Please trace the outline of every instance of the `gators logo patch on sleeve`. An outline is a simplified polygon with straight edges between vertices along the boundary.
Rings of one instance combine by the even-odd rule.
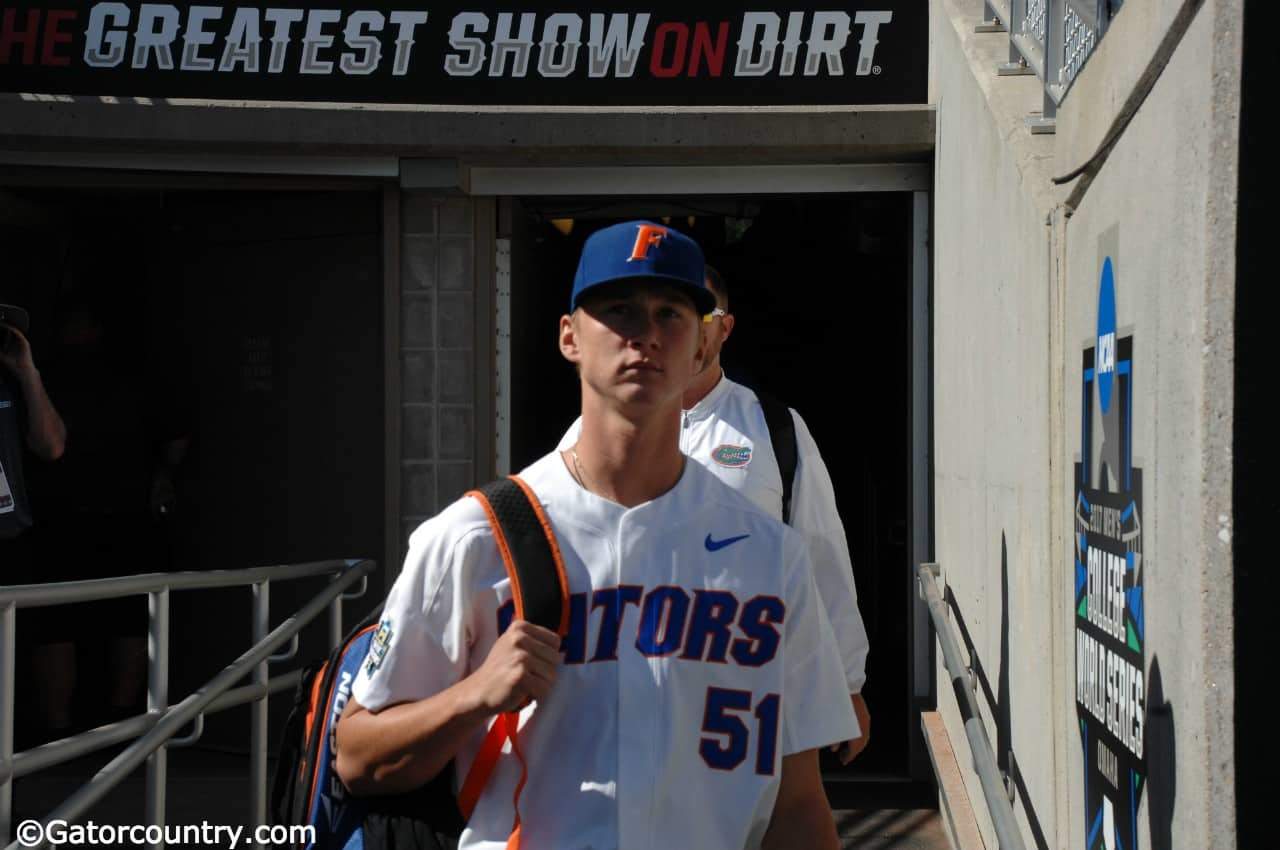
[[[394,633],[390,619],[384,619],[380,624],[371,642],[365,661],[365,671],[367,675],[372,675],[382,664],[389,649],[392,637]]]
[[[737,446],[729,444],[723,444],[712,451],[711,456],[713,461],[722,466],[733,468],[746,467],[750,462],[752,455],[752,448],[748,446]]]

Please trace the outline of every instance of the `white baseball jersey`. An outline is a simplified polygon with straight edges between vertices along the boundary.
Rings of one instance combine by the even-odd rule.
[[[790,525],[806,537],[818,589],[839,645],[849,693],[860,693],[864,684],[869,641],[858,606],[848,545],[843,525],[838,514],[832,481],[813,438],[800,415],[791,409],[796,435],[798,462],[793,483]],[[782,479],[761,404],[752,390],[723,376],[709,394],[682,415],[681,450],[774,517],[782,518]],[[562,438],[559,448],[564,450],[576,443],[582,425],[579,418]]]
[[[672,850],[739,850],[759,846],[776,798],[783,756],[852,738],[858,727],[841,680],[839,653],[817,596],[803,539],[691,462],[676,486],[655,500],[627,509],[579,487],[555,452],[520,473],[542,502],[563,554],[570,591],[570,630],[562,645],[563,662],[549,698],[522,711],[520,745],[530,772],[519,802],[522,847],[531,850]],[[352,690],[357,701],[373,710],[438,693],[477,669],[514,613],[509,581],[481,506],[465,497],[422,525],[411,537],[408,557],[384,607],[385,646],[367,657]],[[507,751],[500,759],[459,843],[462,849],[502,850],[512,829],[519,761]],[[465,777],[486,731],[478,726],[457,756],[455,776]]]

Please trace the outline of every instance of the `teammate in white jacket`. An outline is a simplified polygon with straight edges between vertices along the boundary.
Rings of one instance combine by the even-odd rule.
[[[706,266],[706,284],[716,297],[716,309],[705,317],[707,338],[706,367],[695,377],[683,395],[680,450],[774,517],[782,518],[783,483],[763,409],[755,392],[723,375],[720,358],[722,347],[733,331],[735,318],[729,311],[728,285],[714,268]],[[869,643],[859,608],[846,535],[837,510],[832,482],[812,435],[801,416],[792,409],[798,458],[793,485],[789,524],[806,536],[820,595],[839,645],[852,704],[859,720],[861,734],[838,748],[842,763],[849,764],[869,743],[870,714],[862,694]],[[563,450],[577,442],[581,418],[570,427],[558,446]]]
[[[652,222],[630,222],[595,233],[584,247],[569,314],[560,323],[560,350],[579,370],[583,398],[581,438],[566,451],[549,454],[522,473],[548,515],[564,560],[570,593],[567,637],[512,618],[510,584],[482,509],[470,498],[453,504],[413,533],[405,566],[388,598],[381,630],[388,639],[366,658],[337,731],[339,776],[357,793],[407,790],[425,782],[456,757],[456,776],[465,776],[493,716],[520,710],[519,750],[502,756],[461,837],[461,850],[525,847],[534,850],[837,848],[837,838],[818,769],[817,749],[857,734],[856,718],[845,696],[838,650],[815,587],[807,547],[797,534],[688,460],[679,449],[682,392],[703,363],[705,331],[699,317],[715,305],[703,284],[701,252],[690,239]]]

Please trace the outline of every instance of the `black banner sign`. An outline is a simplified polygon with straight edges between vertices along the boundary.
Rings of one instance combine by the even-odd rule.
[[[608,1],[577,10],[545,3],[467,6],[392,2],[374,6],[343,0],[318,7],[290,7],[287,2],[227,4],[112,2],[73,3],[69,0],[32,0],[0,6],[0,91],[59,94],[434,104],[591,105],[712,105],[924,103],[927,95],[927,4],[922,0],[847,0],[793,8],[752,5],[667,2],[640,6]]]

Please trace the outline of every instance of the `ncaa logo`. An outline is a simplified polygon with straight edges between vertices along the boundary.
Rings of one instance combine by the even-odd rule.
[[[1115,370],[1116,350],[1116,313],[1114,276],[1112,259],[1108,256],[1104,261],[1099,285],[1095,371],[1101,409],[1104,414],[1108,412],[1111,401]]]

